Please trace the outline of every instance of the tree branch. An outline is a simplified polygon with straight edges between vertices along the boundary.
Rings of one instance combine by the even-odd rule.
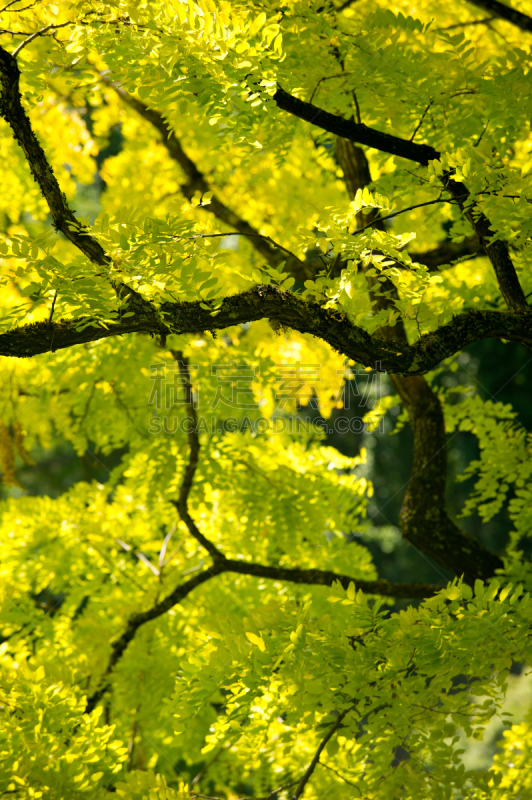
[[[343,138],[371,147],[390,154],[408,159],[425,166],[432,160],[440,159],[440,153],[430,145],[417,143],[376,130],[367,126],[328,112],[316,106],[299,99],[278,87],[273,99],[279,108],[295,116]]]
[[[12,13],[18,13],[29,9],[35,6],[36,2],[22,8],[16,9],[11,9],[9,8],[17,2],[21,2],[21,0],[11,0],[0,10],[0,14],[1,14],[9,10],[11,14]]]
[[[33,176],[38,184],[51,212],[56,230],[60,230],[72,243],[94,263],[103,266],[109,264],[110,260],[97,240],[84,230],[70,209],[45,154],[32,129],[30,121],[22,105],[19,85],[20,73],[16,60],[12,55],[0,47],[0,78],[2,85],[2,97],[0,101],[0,114],[12,128],[16,140],[23,151]]]
[[[406,158],[425,166],[432,160],[440,160],[440,153],[430,145],[418,144],[374,129],[320,109],[293,96],[279,87],[273,98],[279,108],[354,143],[368,146],[390,154]],[[442,183],[459,205],[464,215],[471,224],[494,268],[501,293],[510,311],[517,313],[526,313],[528,305],[508,250],[507,242],[493,239],[495,233],[491,228],[491,223],[471,200],[469,192],[463,183],[454,180],[450,172],[442,176]]]
[[[285,260],[284,271],[301,280],[308,279],[312,274],[307,265],[292,253],[276,243],[269,237],[261,235],[258,230],[228,207],[217,195],[204,174],[186,153],[174,131],[170,130],[163,116],[159,111],[152,109],[104,75],[100,75],[102,81],[112,88],[124,102],[146,120],[160,133],[162,142],[171,158],[178,164],[188,181],[180,186],[181,191],[187,200],[191,201],[194,195],[212,192],[211,202],[201,207],[206,213],[210,213],[222,222],[250,239],[257,252],[273,267],[277,267]]]
[[[486,549],[476,540],[466,535],[448,516],[445,505],[446,471],[446,436],[443,412],[440,400],[423,377],[392,374],[391,379],[408,412],[414,436],[414,456],[412,470],[400,516],[403,537],[423,552],[458,575],[463,575],[470,584],[476,577],[486,579],[503,566],[502,561]],[[348,140],[337,139],[336,151],[344,174],[349,195],[353,198],[358,190],[372,181],[365,152]],[[380,310],[393,309],[397,294],[396,288],[390,280],[385,291],[375,290],[375,277],[368,277],[368,286],[373,305]],[[379,334],[408,348],[404,326],[383,327]],[[382,226],[382,220],[375,218],[375,225]]]
[[[69,20],[69,21],[62,23],[55,24],[51,24],[40,29],[36,31],[30,35],[16,48],[12,54],[12,56],[15,60],[21,50],[34,40],[36,38],[45,34],[50,30],[58,29],[73,24],[73,21]]]
[[[435,248],[424,252],[416,253],[410,253],[412,260],[426,266],[429,271],[438,271],[439,266],[448,265],[455,260],[468,256],[472,257],[481,255],[485,256],[485,251],[481,247],[476,237],[470,237],[459,243],[449,240],[443,242]]]
[[[193,484],[194,478],[199,461],[200,446],[197,428],[197,415],[192,392],[193,392],[191,381],[188,361],[181,351],[175,351],[171,350],[172,356],[177,363],[185,395],[185,406],[193,424],[189,426],[188,434],[189,454],[189,461],[186,467],[177,501],[172,501],[183,521],[191,534],[207,551],[215,562],[219,560],[225,560],[225,557],[212,542],[201,533],[190,514],[188,508],[188,498]]]
[[[359,363],[373,367],[379,361],[383,370],[400,375],[421,375],[435,368],[441,361],[474,342],[493,337],[517,341],[532,347],[532,309],[523,314],[485,310],[468,310],[454,317],[452,321],[432,332],[423,335],[412,345],[395,342],[373,335],[348,320],[345,315],[323,307],[315,302],[303,300],[292,292],[267,285],[256,287],[224,299],[214,317],[201,301],[162,304],[160,308],[166,332],[181,334],[217,330],[265,318],[279,321],[282,325],[321,338],[336,350]],[[133,297],[127,307],[135,313],[126,320],[106,323],[106,328],[87,318],[54,322],[49,326],[47,321],[22,326],[0,335],[0,355],[12,357],[28,357],[118,335],[132,333],[161,334],[161,321],[149,303],[138,305]]]
[[[532,18],[529,16],[502,3],[497,0],[468,0],[474,5],[487,11],[492,13],[498,17],[507,21],[525,31],[532,32]]]
[[[453,199],[445,198],[440,197],[432,200],[419,203],[403,209],[401,209],[388,215],[382,217],[376,216],[373,221],[356,230],[353,235],[358,235],[368,228],[375,227],[377,223],[381,223],[390,219],[392,219],[404,213],[423,207],[441,203],[456,203],[457,201]]]
[[[110,658],[99,687],[88,697],[85,712],[90,713],[97,705],[110,688],[110,677],[116,664],[120,659],[141,626],[163,614],[175,605],[182,601],[193,589],[210,579],[219,572],[224,571],[218,569],[214,564],[210,569],[203,571],[186,582],[176,587],[173,592],[152,608],[131,617],[128,621],[126,628],[119,638],[115,640],[112,646]]]
[[[403,537],[421,551],[457,575],[462,576],[471,585],[476,578],[487,580],[495,575],[495,571],[504,567],[501,559],[459,528],[449,516],[445,507],[446,473],[447,466],[446,453],[447,441],[443,412],[440,400],[422,376],[403,377],[394,375],[392,380],[408,412],[414,437],[414,455],[411,475],[400,513],[400,520]]]
[[[529,307],[510,255],[507,243],[499,239],[494,239],[494,232],[488,219],[470,199],[469,192],[463,183],[455,181],[449,173],[443,176],[442,182],[456,200],[464,215],[470,223],[493,266],[501,293],[510,311],[517,313],[526,313]]]
[[[161,113],[150,108],[105,76],[100,74],[102,81],[113,88],[120,98],[146,120],[160,133],[162,141],[170,156],[182,169],[188,180],[180,187],[184,196],[190,201],[195,194],[199,193],[203,194],[212,191],[212,186],[204,175],[185,152],[174,131],[170,130]],[[267,261],[272,266],[277,267],[285,260],[284,270],[297,279],[304,280],[312,276],[312,270],[291,252],[267,236],[261,234],[249,223],[241,218],[213,193],[211,201],[208,205],[202,206],[202,210],[213,215],[222,222],[235,229],[235,232],[250,238],[255,248]],[[471,239],[452,249],[450,244],[424,253],[412,255],[413,260],[426,265],[431,270],[436,270],[439,265],[448,263],[454,258],[478,253],[481,249],[477,241]],[[223,237],[229,234],[216,234]]]
[[[444,587],[425,584],[393,584],[385,580],[354,580],[348,576],[320,570],[274,567],[253,562],[245,562],[226,558],[215,545],[199,531],[188,510],[188,500],[199,461],[200,445],[197,430],[197,416],[192,394],[192,387],[188,362],[181,351],[170,351],[178,365],[184,391],[187,411],[193,421],[188,433],[189,449],[189,459],[180,488],[178,501],[173,502],[193,537],[207,550],[213,559],[213,566],[179,586],[169,595],[150,609],[130,618],[124,632],[113,644],[110,658],[100,686],[87,700],[86,713],[93,709],[109,688],[109,678],[119,660],[140,627],[165,613],[182,600],[195,588],[218,574],[229,572],[305,584],[329,585],[338,580],[346,589],[352,581],[360,589],[373,594],[382,594],[386,596],[425,597]]]
[[[320,743],[313,758],[301,779],[291,799],[292,800],[297,800],[301,797],[305,790],[306,785],[319,762],[320,756],[323,750],[332,737],[339,729],[343,720],[347,714],[352,709],[349,707],[339,714],[335,722],[329,730],[326,735]]]
[[[409,583],[396,583],[381,579],[371,580],[360,580],[344,575],[312,568],[307,569],[291,568],[264,565],[259,563],[226,559],[224,566],[224,571],[240,574],[299,584],[330,586],[337,580],[344,589],[348,589],[350,583],[354,583],[357,589],[362,589],[365,593],[398,598],[424,598],[432,595],[444,587],[440,585]]]
[[[330,586],[338,580],[345,589],[353,582],[356,588],[371,594],[381,594],[388,597],[419,598],[431,596],[445,587],[439,585],[410,583],[406,584],[394,583],[384,580],[361,580],[333,572],[310,569],[282,568],[218,557],[210,567],[174,589],[169,595],[149,609],[130,618],[124,631],[113,644],[109,662],[99,687],[87,700],[86,713],[92,711],[110,687],[109,679],[115,667],[139,629],[145,624],[161,616],[179,603],[196,588],[217,575],[224,573],[235,573],[300,584]]]

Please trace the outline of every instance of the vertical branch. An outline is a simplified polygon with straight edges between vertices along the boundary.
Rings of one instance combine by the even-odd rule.
[[[501,560],[463,532],[449,517],[445,508],[446,474],[447,470],[445,425],[441,402],[423,376],[401,376],[392,373],[390,377],[407,410],[414,437],[414,456],[411,476],[400,514],[400,520],[403,537],[421,551],[451,571],[471,581],[478,577],[485,579],[503,566]],[[345,177],[346,187],[352,199],[358,190],[371,182],[369,164],[363,151],[349,140],[338,138],[336,148],[337,156]],[[390,280],[382,284],[374,278],[367,276],[369,293],[374,307],[378,309],[394,308],[398,293],[395,286]],[[385,325],[379,331],[379,336],[409,345],[402,320],[393,327]],[[357,223],[364,222],[369,218],[363,217]],[[383,225],[376,219],[375,227]]]
[[[2,93],[0,104],[0,114],[12,128],[15,139],[23,151],[34,179],[38,184],[52,214],[55,228],[60,231],[82,252],[95,264],[106,266],[111,262],[99,242],[82,227],[69,207],[46,155],[33,130],[28,116],[22,105],[20,90],[20,71],[15,57],[0,46],[0,78]]]
[[[443,184],[456,200],[461,209],[464,216],[470,223],[493,266],[501,293],[509,310],[515,314],[529,311],[528,304],[509,251],[507,242],[493,237],[495,233],[492,229],[490,221],[471,200],[469,193],[463,183],[454,180],[447,174],[443,179]]]
[[[363,150],[348,140],[337,136],[336,143],[336,155],[343,172],[346,186],[350,198],[354,199],[358,189],[368,186],[371,182],[371,176],[368,162]],[[375,276],[366,276],[372,306],[378,310],[384,309],[391,310],[396,308],[395,302],[398,298],[396,286],[388,277],[382,282]],[[377,335],[387,339],[398,339],[407,343],[402,317],[396,321],[396,327],[384,326],[377,330]],[[379,209],[371,209],[369,215],[357,214],[356,221],[359,228],[373,224],[376,229],[385,230],[383,222],[378,219]]]
[[[184,356],[182,352],[171,350],[171,354],[178,365],[182,385],[185,395],[185,403],[191,424],[188,431],[189,459],[181,485],[178,500],[173,502],[181,518],[191,534],[207,551],[215,561],[225,560],[225,556],[219,551],[217,547],[204,536],[197,527],[188,510],[188,500],[199,461],[200,446],[197,425],[197,415],[195,407],[188,360]]]

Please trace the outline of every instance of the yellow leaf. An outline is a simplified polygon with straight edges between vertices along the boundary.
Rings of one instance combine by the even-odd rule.
[[[251,643],[259,647],[260,651],[264,652],[266,648],[265,644],[262,638],[251,632],[246,632],[246,636]]]
[[[461,595],[460,589],[456,586],[452,586],[446,591],[446,595],[447,599],[452,600],[458,599]]]

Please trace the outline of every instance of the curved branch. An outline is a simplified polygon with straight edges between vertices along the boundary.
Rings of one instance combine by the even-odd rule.
[[[474,5],[487,11],[492,13],[498,17],[507,21],[525,31],[532,32],[532,19],[531,17],[496,0],[468,0]]]
[[[282,89],[278,88],[273,98],[279,108],[354,143],[368,146],[390,154],[406,158],[425,166],[432,160],[439,160],[441,154],[430,145],[420,144],[394,136],[330,113],[297,98]],[[475,205],[464,183],[453,180],[451,171],[442,175],[442,183],[459,205],[464,215],[471,224],[494,268],[501,293],[510,311],[517,313],[526,313],[528,305],[509,252],[507,243],[499,239],[493,240],[494,232],[488,219]]]
[[[40,36],[44,35],[50,30],[61,28],[73,24],[73,20],[69,20],[69,21],[61,23],[48,25],[38,30],[31,34],[16,48],[12,54],[13,58],[15,58],[23,48],[29,44],[36,38]]]
[[[166,333],[182,334],[217,330],[265,318],[278,321],[284,326],[316,336],[331,345],[334,349],[361,364],[373,367],[379,362],[382,369],[401,375],[421,375],[435,368],[441,361],[476,341],[494,337],[517,341],[532,347],[532,309],[522,314],[484,310],[469,310],[454,317],[452,321],[432,332],[423,335],[412,345],[391,341],[369,333],[351,322],[342,314],[323,307],[317,303],[304,300],[291,292],[268,285],[256,287],[224,299],[214,317],[201,301],[162,304],[159,310],[163,316]],[[110,337],[134,332],[156,335],[161,333],[160,318],[148,302],[140,304],[131,297],[128,308],[134,312],[132,317],[103,327],[87,318],[69,321],[31,323],[0,335],[0,355],[15,357],[28,357]]]
[[[188,429],[189,459],[181,485],[178,500],[172,502],[192,536],[207,550],[215,562],[225,557],[212,542],[201,533],[188,510],[188,500],[199,461],[200,445],[197,429],[197,414],[192,394],[193,390],[191,380],[188,361],[181,351],[175,351],[171,350],[172,356],[177,363],[185,395],[185,403],[187,412],[193,423]]]
[[[466,535],[448,516],[445,506],[446,471],[446,432],[441,402],[424,377],[392,374],[391,379],[408,412],[414,436],[414,454],[412,470],[400,515],[400,519],[403,537],[418,549],[458,575],[463,575],[470,584],[476,578],[489,579],[503,564],[498,557],[486,549],[476,540]],[[364,151],[347,140],[337,139],[336,150],[346,181],[346,186],[351,197],[371,181],[369,166]],[[375,291],[375,278],[367,277],[372,302],[378,309],[393,310],[397,292],[396,287],[389,281],[388,291]],[[380,333],[389,340],[408,346],[404,325],[393,327],[385,326]],[[377,218],[375,224],[383,224]]]
[[[410,583],[406,584],[394,583],[384,580],[360,580],[344,575],[322,570],[274,567],[253,562],[246,562],[218,557],[210,567],[174,589],[169,595],[146,611],[138,613],[130,618],[124,631],[113,643],[109,661],[99,688],[87,699],[86,713],[91,712],[110,688],[110,677],[116,665],[140,628],[145,624],[163,615],[180,602],[196,588],[212,578],[223,573],[235,573],[310,585],[330,586],[338,580],[345,589],[353,582],[356,588],[371,594],[381,594],[388,597],[421,598],[430,596],[445,587],[439,585]]]
[[[34,133],[29,119],[22,105],[19,85],[20,73],[15,57],[0,47],[0,79],[2,86],[2,96],[0,102],[0,114],[12,128],[16,140],[23,151],[33,176],[38,184],[51,212],[56,230],[60,230],[72,243],[94,263],[102,266],[109,264],[110,260],[97,240],[84,230],[69,207],[65,196],[62,192],[44,151]]]
[[[88,697],[85,712],[90,713],[110,688],[110,677],[116,664],[120,659],[141,626],[163,614],[181,601],[195,588],[208,580],[220,571],[215,566],[195,576],[185,583],[178,586],[173,592],[152,608],[131,617],[128,621],[126,628],[119,638],[114,641],[111,651],[111,655],[100,685],[97,690]]]
[[[103,82],[114,89],[118,96],[156,129],[160,133],[162,142],[172,160],[176,162],[184,173],[187,179],[186,183],[181,184],[180,189],[186,199],[190,201],[197,193],[204,194],[211,191],[212,195],[209,205],[202,206],[206,213],[211,214],[225,224],[250,239],[255,249],[272,267],[278,267],[284,260],[285,264],[284,271],[303,281],[311,276],[311,270],[292,253],[276,243],[269,237],[261,235],[257,229],[227,206],[217,195],[204,174],[186,153],[175,133],[169,127],[163,116],[159,111],[152,109],[104,75],[100,75]],[[288,253],[288,260],[284,254]]]

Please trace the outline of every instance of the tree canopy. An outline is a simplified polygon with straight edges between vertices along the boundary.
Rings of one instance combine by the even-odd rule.
[[[532,704],[525,701],[532,630],[530,403],[532,176],[532,1],[516,9],[494,0],[450,3],[311,0],[9,1],[0,8],[1,151],[0,406],[0,797],[101,800],[113,793],[125,800],[360,798],[367,800],[513,800],[531,796]],[[477,739],[486,742],[482,764],[470,758]]]

